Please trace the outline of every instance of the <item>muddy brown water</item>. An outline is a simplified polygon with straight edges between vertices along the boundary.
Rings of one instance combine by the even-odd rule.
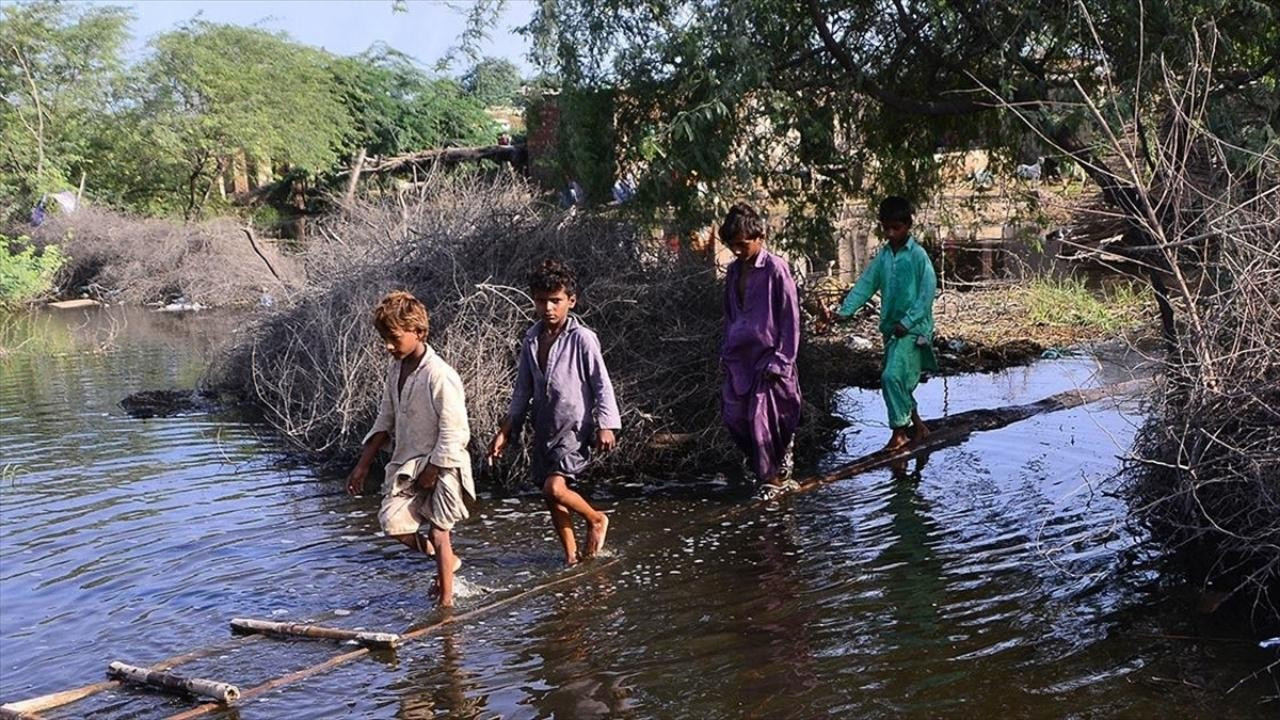
[[[1136,401],[1058,411],[973,437],[901,472],[874,471],[795,498],[771,510],[715,519],[743,499],[741,490],[716,478],[624,482],[594,487],[592,496],[611,513],[610,553],[620,561],[556,589],[468,621],[393,653],[383,652],[264,695],[223,717],[513,718],[1104,717],[1275,718],[1273,677],[1235,684],[1276,657],[1186,612],[1187,602],[1131,527],[1111,479],[1142,415]],[[111,659],[140,664],[226,641],[232,616],[301,620],[328,615],[336,626],[398,631],[436,617],[424,600],[430,567],[377,536],[376,497],[345,497],[340,480],[286,464],[262,430],[226,414],[130,419],[116,403],[137,390],[194,386],[214,345],[241,324],[238,319],[208,314],[180,317],[113,309],[88,313],[33,313],[7,325],[0,365],[0,465],[0,700],[11,701],[98,681]],[[466,563],[461,611],[561,575],[546,513],[532,492],[516,497],[482,497],[455,540]],[[1037,399],[1062,390],[1125,379],[1122,365],[1069,357],[993,374],[931,380],[918,393],[925,417]],[[350,649],[330,644],[271,640],[191,663],[180,671],[249,686]],[[840,411],[853,422],[823,463],[829,467],[878,446],[886,436],[878,395],[854,389],[841,394]],[[162,718],[194,703],[118,689],[48,714],[49,718]]]

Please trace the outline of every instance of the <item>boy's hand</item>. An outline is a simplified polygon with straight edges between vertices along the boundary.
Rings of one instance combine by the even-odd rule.
[[[348,494],[354,496],[360,494],[364,488],[368,472],[367,466],[357,464],[350,472],[347,478],[347,490]]]
[[[616,437],[612,430],[604,428],[600,428],[597,432],[596,443],[596,449],[602,452],[612,450],[616,445]]]
[[[438,480],[440,468],[432,464],[427,464],[426,468],[420,473],[417,479],[418,487],[424,490],[429,490],[434,488]]]
[[[500,430],[494,437],[490,444],[488,451],[488,457],[492,460],[499,459],[507,443],[507,437],[505,432]]]
[[[894,324],[893,332],[894,336],[899,338],[903,337],[908,333],[908,329],[900,322]]]

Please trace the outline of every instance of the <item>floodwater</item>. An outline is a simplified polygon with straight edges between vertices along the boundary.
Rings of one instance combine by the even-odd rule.
[[[979,435],[899,471],[875,471],[793,498],[769,511],[738,512],[742,491],[713,479],[596,486],[592,496],[611,513],[610,554],[567,583],[459,621],[393,653],[381,651],[246,702],[220,717],[267,718],[673,718],[1276,717],[1274,677],[1239,682],[1276,659],[1274,653],[1191,615],[1179,583],[1159,580],[1158,565],[1128,526],[1111,478],[1141,416],[1132,400],[1055,412]],[[177,317],[119,309],[92,313],[36,313],[5,329],[0,367],[0,701],[12,701],[99,681],[112,659],[143,665],[195,649],[228,643],[231,617],[323,621],[337,626],[400,631],[438,618],[424,601],[431,568],[377,535],[376,497],[345,497],[341,480],[289,465],[257,428],[231,416],[199,414],[137,421],[119,410],[118,399],[137,390],[194,386],[215,343],[240,323],[211,314]],[[532,495],[482,499],[454,541],[466,562],[459,614],[566,575],[540,501]],[[931,380],[918,392],[924,416],[1033,400],[1062,390],[1124,379],[1120,366],[1070,357],[991,375]],[[255,640],[181,667],[177,671],[249,687],[352,648],[319,642]],[[180,712],[194,701],[116,689],[44,715],[54,718],[149,718]],[[842,412],[853,422],[824,466],[875,448],[886,436],[878,395],[851,390],[842,395]]]

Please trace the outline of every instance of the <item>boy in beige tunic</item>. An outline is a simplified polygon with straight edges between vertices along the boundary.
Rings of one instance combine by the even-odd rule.
[[[427,343],[429,319],[426,307],[408,292],[393,292],[384,297],[374,311],[374,323],[392,359],[388,367],[378,415],[364,442],[362,455],[348,477],[348,492],[354,495],[362,490],[373,459],[388,441],[393,441],[392,458],[387,462],[379,519],[385,533],[409,547],[436,558],[437,574],[433,594],[438,593],[440,607],[453,606],[453,578],[461,563],[451,547],[450,532],[454,525],[469,516],[464,499],[476,499],[468,450],[469,430],[463,385],[459,376]]]

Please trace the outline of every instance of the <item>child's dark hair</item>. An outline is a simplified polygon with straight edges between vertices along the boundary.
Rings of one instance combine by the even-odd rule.
[[[889,196],[880,202],[878,213],[879,222],[900,222],[910,225],[913,221],[913,209],[911,203],[906,198],[899,196]]]
[[[389,336],[393,330],[400,332],[416,332],[425,337],[429,331],[429,313],[425,305],[409,292],[403,291],[393,291],[384,296],[374,310],[373,324],[381,336]]]
[[[547,258],[529,274],[529,284],[532,292],[553,293],[558,290],[563,290],[565,294],[572,297],[577,294],[576,276],[571,268],[559,260]]]
[[[740,237],[744,240],[748,241],[764,237],[765,222],[756,209],[745,203],[737,203],[730,208],[718,231],[720,241],[727,245]]]

